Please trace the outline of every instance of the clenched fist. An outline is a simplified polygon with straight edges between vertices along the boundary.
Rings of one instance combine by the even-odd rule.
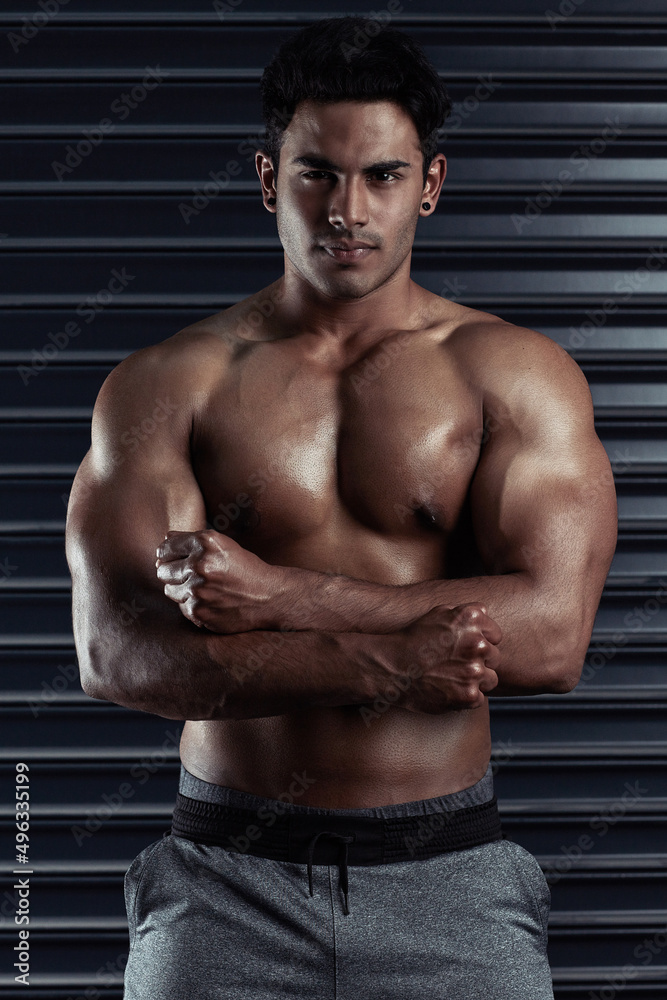
[[[212,529],[206,529],[193,532],[169,531],[156,551],[157,578],[164,584],[164,592],[167,597],[179,604],[181,613],[196,625],[218,633],[236,633],[269,626],[266,622],[270,601],[280,587],[279,568],[272,566],[228,537]]]
[[[500,653],[497,647],[502,637],[500,627],[488,616],[486,608],[482,604],[468,603],[452,608],[437,606],[402,630],[403,642],[401,670],[411,679],[404,687],[403,697],[397,704],[410,711],[437,714],[449,709],[478,708],[484,704],[486,694],[499,684],[496,669],[500,662]]]

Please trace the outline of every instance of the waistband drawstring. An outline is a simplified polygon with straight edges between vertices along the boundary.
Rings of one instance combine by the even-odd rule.
[[[356,835],[344,835],[331,831],[320,831],[309,841],[308,848],[308,875],[310,896],[313,897],[312,872],[313,856],[316,843],[319,837],[325,836],[334,837],[341,841],[341,846],[343,849],[343,857],[341,862],[339,862],[340,884],[343,892],[345,905],[344,908],[344,914],[349,916],[348,893],[348,844],[353,842],[356,838]]]

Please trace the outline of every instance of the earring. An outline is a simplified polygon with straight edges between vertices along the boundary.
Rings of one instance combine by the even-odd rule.
[[[271,197],[267,199],[267,203],[272,205],[275,204],[276,204],[276,198],[272,197]]]
[[[430,203],[426,202],[425,201],[422,205],[422,206],[425,210],[429,210],[431,206],[430,207]]]

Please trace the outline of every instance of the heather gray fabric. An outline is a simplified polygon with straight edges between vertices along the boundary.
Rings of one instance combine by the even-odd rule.
[[[535,857],[514,842],[501,840],[424,859],[349,868],[350,914],[343,914],[338,865],[313,865],[314,896],[310,898],[305,864],[283,862],[206,845],[169,835],[145,848],[132,863],[124,879],[131,947],[125,975],[124,1000],[270,1000],[283,997],[316,1000],[396,1000],[425,996],[435,1000],[554,1000],[545,946],[551,893]],[[479,783],[453,795],[369,809],[331,810],[284,804],[290,812],[384,816],[424,815],[487,801],[494,794],[490,768]],[[187,796],[249,808],[270,807],[275,801],[201,781],[182,769],[180,791]]]

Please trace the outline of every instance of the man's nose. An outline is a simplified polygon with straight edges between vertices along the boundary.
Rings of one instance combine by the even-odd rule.
[[[368,195],[364,178],[338,182],[331,196],[329,210],[329,221],[332,226],[343,227],[350,232],[354,226],[367,224],[369,219],[368,206]]]

